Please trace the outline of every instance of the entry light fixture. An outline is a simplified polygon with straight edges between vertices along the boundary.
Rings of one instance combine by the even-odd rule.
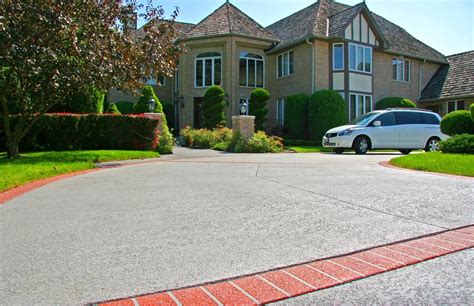
[[[148,102],[149,112],[152,113],[153,113],[156,103],[156,102],[152,97]]]

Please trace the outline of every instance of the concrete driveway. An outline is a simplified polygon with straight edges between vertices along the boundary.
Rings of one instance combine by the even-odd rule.
[[[473,223],[474,184],[472,179],[455,178],[384,168],[377,163],[395,157],[389,154],[370,154],[366,156],[322,154],[226,154],[210,151],[196,151],[178,148],[175,155],[164,157],[159,162],[105,170],[60,181],[30,192],[1,206],[1,244],[0,253],[2,272],[0,304],[41,303],[79,304],[165,290],[251,273],[339,254]],[[462,274],[460,283],[466,286],[461,301],[474,302],[468,288],[473,284],[470,274]],[[463,258],[464,252],[447,256],[454,256],[445,263],[454,266],[472,264],[472,260],[459,261],[455,256]],[[442,295],[449,301],[450,289]],[[398,287],[411,285],[397,282]],[[396,276],[401,271],[386,273]],[[315,292],[314,301],[321,302]],[[304,302],[312,302],[309,295]]]

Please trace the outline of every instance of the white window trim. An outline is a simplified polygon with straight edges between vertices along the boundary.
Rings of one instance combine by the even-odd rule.
[[[333,56],[332,65],[333,71],[343,71],[345,67],[344,52],[345,50],[344,43],[334,43],[332,52]],[[342,68],[340,68],[336,69],[335,66],[335,51],[334,53],[335,46],[342,46]]]
[[[286,102],[286,98],[280,98],[278,99],[277,100],[277,110],[276,114],[277,120],[279,126],[284,126],[285,122],[285,112]],[[280,114],[280,103],[284,104],[283,105],[282,110],[282,114]]]
[[[366,105],[367,97],[370,97],[370,108],[369,112],[373,112],[373,97],[374,96],[361,93],[350,93],[349,96],[349,104],[348,102],[349,108],[349,119],[352,120],[357,118],[357,111],[359,108],[359,102],[360,104],[359,98],[362,97],[363,99],[363,113],[359,116],[366,114]],[[352,112],[351,114],[352,108],[352,104],[351,106],[352,100],[352,96],[356,96],[356,109],[355,107],[356,113],[354,117],[353,116]]]
[[[294,75],[294,52],[293,50],[289,50],[289,51],[284,52],[277,55],[276,60],[277,58],[276,73],[277,79],[280,79],[288,77]],[[279,67],[280,63],[279,59],[281,55],[282,59],[282,62],[284,62],[284,55],[287,54],[288,54],[288,73],[286,76],[284,73],[284,65],[287,63],[283,63],[283,66],[282,75],[280,78],[278,73],[279,71]],[[291,74],[290,71],[290,53],[293,53],[293,71]]]
[[[239,76],[238,83],[239,81],[239,86],[243,88],[265,88],[266,79],[265,66],[265,58],[261,54],[250,52],[247,53],[252,53],[261,56],[261,59],[252,58],[243,56],[239,56],[239,75],[240,73],[240,60],[245,58],[246,62],[246,85],[241,85],[240,82],[240,74]],[[255,79],[255,86],[249,86],[249,60],[260,61],[263,63],[263,83],[262,87],[257,86],[257,74],[258,76],[257,69],[257,63],[255,63],[254,75]]]
[[[465,104],[465,100],[463,99],[459,100],[450,100],[446,102],[446,113],[449,113],[449,104],[450,102],[454,103],[454,110],[452,112],[460,110],[465,110],[464,108],[462,109],[458,109],[458,102],[464,102]]]
[[[349,44],[349,70],[353,72],[368,74],[372,74],[373,72],[373,47],[360,44],[350,43]],[[363,48],[362,55],[363,69],[358,71],[357,66],[357,62],[355,64],[356,69],[352,69],[351,67],[351,63],[350,48],[351,45],[355,46],[355,56],[356,62],[357,60],[358,56],[358,49],[357,47],[359,46]],[[371,57],[370,70],[369,72],[365,71],[365,63],[366,65],[365,58],[364,53],[365,53],[364,49],[370,49]]]
[[[393,57],[392,60],[392,79],[395,81],[403,83],[410,83],[411,79],[411,64],[410,60],[409,60],[402,58]],[[398,73],[398,68],[396,70],[397,75],[396,79],[393,79],[393,62],[394,60],[401,61],[402,65],[402,73],[403,71],[401,78],[399,78]],[[405,72],[405,63],[408,62],[408,80],[404,80]],[[398,67],[398,63],[397,66]]]
[[[220,70],[221,78],[221,83],[220,85],[221,87],[223,82],[222,77],[223,63],[222,56],[217,56],[207,57],[197,58],[198,54],[195,59],[194,74],[194,84],[195,88],[207,88],[216,85],[215,82],[215,60],[220,58],[221,62],[221,72]],[[211,85],[207,86],[205,84],[205,78],[206,80],[205,71],[205,61],[210,59],[211,61],[212,59],[211,78]],[[203,61],[202,70],[203,80],[203,84],[204,85],[200,86],[197,84],[197,62],[199,61]]]

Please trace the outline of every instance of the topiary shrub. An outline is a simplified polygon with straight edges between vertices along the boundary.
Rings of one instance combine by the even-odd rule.
[[[474,123],[471,118],[471,114],[470,111],[464,110],[455,111],[450,113],[443,117],[441,124],[441,131],[445,134],[449,135],[466,134],[474,134]]]
[[[106,91],[97,89],[98,88],[92,87],[87,87],[84,91],[78,92],[70,97],[68,97],[63,101],[58,104],[54,105],[48,112],[53,113],[58,112],[73,113],[84,114],[88,113],[93,114],[100,114],[104,112],[105,99]]]
[[[134,103],[130,101],[121,101],[114,103],[121,114],[125,115],[132,114],[133,112]]]
[[[225,93],[223,88],[219,86],[212,86],[207,89],[204,96],[204,100],[202,104],[202,110],[203,118],[202,127],[204,128],[211,129],[226,125],[225,124],[225,117],[224,113],[225,103]]]
[[[416,104],[409,99],[400,97],[387,97],[378,101],[375,108],[377,110],[384,110],[388,108],[416,108]]]
[[[116,115],[121,115],[121,113],[117,107],[116,104],[112,103],[113,104],[109,104],[105,112],[106,113]]]
[[[252,91],[250,98],[249,115],[255,116],[255,131],[264,131],[264,125],[266,120],[266,116],[268,112],[267,106],[267,102],[270,98],[269,92],[265,89],[261,88],[257,88]]]
[[[440,141],[440,150],[444,153],[457,153],[474,154],[474,134],[459,134],[461,135],[456,135],[444,141]]]
[[[142,94],[140,97],[138,102],[133,105],[133,114],[138,114],[149,113],[149,101],[153,98],[156,104],[153,113],[163,113],[163,109],[162,105],[160,101],[156,95],[152,86],[150,85],[145,85],[142,90]]]
[[[163,107],[163,111],[166,117],[167,121],[168,127],[170,130],[174,129],[175,125],[175,109],[173,104],[171,103],[164,102],[163,104],[162,102]]]
[[[470,105],[471,118],[474,123],[474,103]]]
[[[337,126],[343,125],[347,123],[347,110],[346,103],[337,91],[331,90],[320,90],[309,97],[308,104],[308,127],[311,140],[321,141],[323,136],[327,130]]]
[[[305,94],[295,94],[287,97],[286,101],[284,119],[285,124],[286,134],[289,138],[300,139],[304,139],[306,135],[307,125],[307,114],[308,96]]]

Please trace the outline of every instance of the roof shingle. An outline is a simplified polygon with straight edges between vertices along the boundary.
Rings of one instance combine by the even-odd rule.
[[[447,99],[457,97],[461,97],[474,96],[474,50],[454,55],[448,57],[449,65],[445,65],[440,67],[422,92],[420,99],[421,102],[428,100]]]

